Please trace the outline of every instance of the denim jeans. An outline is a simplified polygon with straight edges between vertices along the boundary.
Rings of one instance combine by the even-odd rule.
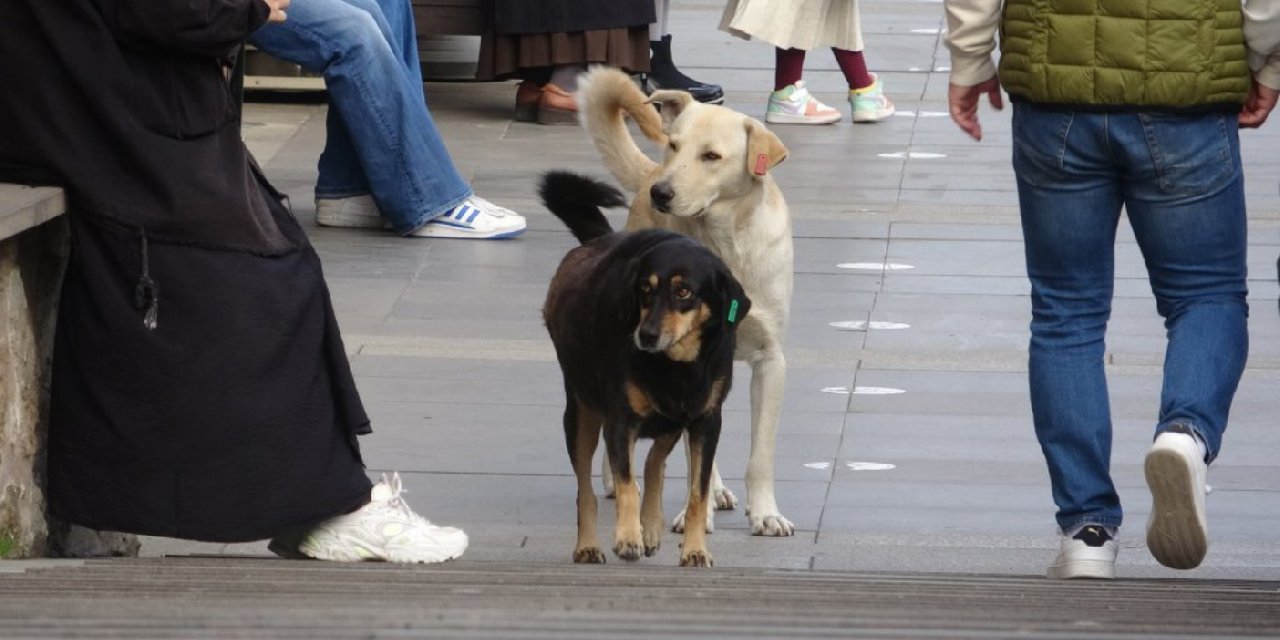
[[[1167,341],[1156,435],[1175,423],[1188,426],[1206,443],[1210,462],[1220,449],[1228,414],[1247,357],[1246,218],[1236,116],[1228,113],[1181,115],[1053,111],[1015,102],[1013,114],[1013,164],[1017,181],[1033,310],[1029,354],[1029,381],[1035,431],[1048,465],[1059,526],[1066,531],[1084,523],[1120,527],[1123,513],[1110,473],[1112,426],[1104,363],[1104,335],[1110,314],[1114,275],[1114,243],[1121,209],[1125,210],[1142,253],[1158,313],[1164,320]]]
[[[335,198],[371,194],[383,216],[397,233],[406,234],[472,196],[471,188],[455,168],[425,102],[412,10],[409,0],[300,0],[287,7],[287,21],[267,24],[252,35],[249,42],[262,51],[324,76],[330,100],[326,146],[319,159],[319,175],[315,191],[316,198]]]

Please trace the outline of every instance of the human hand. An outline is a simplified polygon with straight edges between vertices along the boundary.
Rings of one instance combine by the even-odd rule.
[[[1257,128],[1264,124],[1280,97],[1280,92],[1259,83],[1254,79],[1244,105],[1238,117],[1238,123],[1241,128]]]
[[[991,106],[998,111],[1004,106],[999,82],[997,77],[993,77],[974,86],[949,85],[948,98],[950,114],[954,122],[966,133],[975,139],[981,141],[982,131],[977,115],[978,106],[982,94],[987,94]]]
[[[290,0],[262,0],[270,7],[269,22],[282,22],[286,20],[286,14],[284,10],[290,4]]]

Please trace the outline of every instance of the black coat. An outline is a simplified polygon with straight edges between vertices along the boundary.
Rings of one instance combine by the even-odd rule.
[[[493,21],[495,33],[502,35],[511,34],[563,33],[624,28],[648,25],[656,20],[654,0],[493,0]]]
[[[2,0],[0,7],[0,180],[62,185],[68,194],[72,249],[62,291],[54,352],[47,494],[55,516],[93,528],[216,541],[253,541],[348,510],[367,500],[369,488],[353,435],[370,430],[348,366],[317,256],[278,195],[256,171],[240,138],[238,114],[224,75],[226,56],[268,16],[262,0]]]

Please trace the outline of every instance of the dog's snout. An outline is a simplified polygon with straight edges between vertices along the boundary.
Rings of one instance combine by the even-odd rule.
[[[651,186],[650,191],[650,197],[653,204],[657,209],[664,212],[668,212],[675,193],[669,182],[658,182]]]
[[[636,332],[636,339],[639,347],[643,349],[650,349],[656,346],[660,337],[660,333],[657,327],[647,323],[638,328]]]

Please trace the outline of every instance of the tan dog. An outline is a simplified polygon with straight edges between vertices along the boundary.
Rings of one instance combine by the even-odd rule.
[[[626,74],[614,69],[595,67],[579,79],[580,118],[608,169],[625,188],[635,193],[625,229],[664,228],[692,236],[717,254],[730,268],[753,303],[753,311],[738,330],[736,357],[752,366],[751,395],[752,442],[746,475],[747,511],[752,535],[791,536],[795,526],[779,512],[774,491],[774,458],[778,423],[785,385],[786,365],[782,349],[793,286],[793,250],[790,215],[782,195],[769,171],[786,157],[787,149],[761,122],[724,107],[696,103],[687,92],[658,91],[647,97]],[[663,161],[657,164],[639,149],[624,120],[627,115],[634,119],[645,136],[666,148]],[[718,509],[732,509],[737,501],[714,469],[711,492]],[[678,532],[684,527],[683,512],[673,524]],[[606,471],[606,492],[611,491]]]

